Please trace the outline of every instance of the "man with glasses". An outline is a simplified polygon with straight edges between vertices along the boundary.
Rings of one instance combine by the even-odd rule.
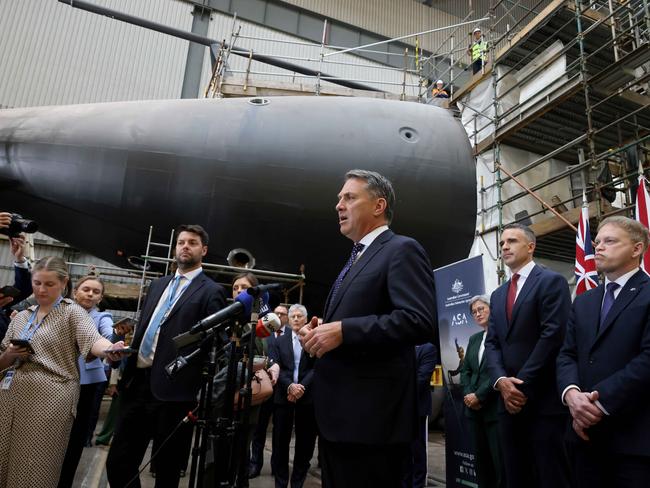
[[[280,374],[274,395],[275,405],[273,427],[273,452],[272,467],[274,472],[276,488],[286,488],[291,481],[291,488],[301,488],[306,478],[314,450],[317,433],[311,389],[313,374],[314,358],[303,351],[300,341],[299,331],[307,322],[307,309],[298,303],[289,308],[289,322],[291,327],[269,347],[269,355],[280,367]],[[295,423],[295,449],[291,477],[289,477],[289,449]]]

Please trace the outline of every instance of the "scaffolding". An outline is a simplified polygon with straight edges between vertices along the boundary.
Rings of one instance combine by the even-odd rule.
[[[437,53],[426,55],[420,47],[420,39],[430,34],[449,30],[453,32],[489,19],[489,17],[469,20],[469,16],[457,24],[444,26],[358,46],[341,46],[328,44],[328,22],[324,19],[321,43],[264,37],[249,36],[242,32],[242,25],[237,23],[234,15],[229,44],[224,41],[213,56],[212,74],[205,91],[205,97],[242,96],[257,96],[297,91],[317,95],[337,95],[388,98],[425,103],[430,101],[427,96],[436,79],[437,71],[431,68],[433,60],[445,58]],[[299,65],[314,73],[302,73],[289,69],[262,67],[260,63],[253,60],[254,55],[258,59],[271,58]],[[401,58],[403,67],[399,68],[352,55],[361,53],[368,56],[391,56]],[[406,40],[413,39],[415,48],[405,48],[402,52],[380,51],[377,47]],[[229,54],[235,43],[238,49],[249,53],[247,60],[233,61],[233,67],[228,64]],[[355,85],[355,89],[341,87],[329,82],[343,79]],[[286,53],[293,50],[301,51],[299,56]],[[266,88],[267,93],[259,92],[256,87]],[[253,48],[261,44],[265,45],[263,49]],[[288,81],[284,84],[278,83],[278,79]],[[251,76],[255,76],[255,82],[251,82]]]
[[[205,273],[209,275],[218,283],[229,289],[231,285],[230,278],[245,272],[251,272],[262,282],[277,282],[288,285],[282,291],[284,304],[297,303],[302,303],[306,278],[304,265],[300,266],[299,273],[295,274],[245,267],[221,265],[202,261],[201,265]],[[175,263],[174,252],[175,233],[172,229],[168,242],[153,242],[154,228],[150,225],[147,241],[145,254],[139,256],[137,260],[129,259],[131,264],[141,269],[140,285],[138,299],[137,312],[139,313],[144,296],[152,280],[168,274],[174,270]],[[164,271],[160,272],[154,271],[152,265],[160,265]],[[290,297],[296,291],[298,295],[297,301],[290,301]],[[161,250],[162,253],[155,254],[155,250]]]
[[[616,214],[633,216],[638,169],[649,166],[650,129],[650,18],[647,0],[553,0],[523,16],[528,23],[518,22],[518,31],[498,32],[506,19],[494,17],[495,7],[503,3],[497,0],[491,9],[492,20],[488,33],[488,64],[453,95],[451,103],[458,107],[478,162],[490,161],[492,167],[480,177],[477,236],[495,259],[499,281],[503,279],[503,265],[499,258],[498,238],[504,225],[513,222],[529,223],[538,236],[536,256],[572,264],[575,258],[575,230],[584,191],[588,197],[593,229],[602,218]],[[512,153],[509,162],[504,161],[504,151]],[[485,241],[494,235],[494,247]],[[519,3],[511,1],[512,9]]]

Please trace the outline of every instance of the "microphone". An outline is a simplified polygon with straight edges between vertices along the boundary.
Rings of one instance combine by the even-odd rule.
[[[284,285],[280,283],[274,283],[270,284],[260,285],[248,288],[246,291],[249,295],[256,297],[262,293],[269,291],[284,289]]]
[[[197,342],[206,336],[206,331],[230,319],[240,315],[246,317],[250,316],[254,299],[251,295],[241,292],[235,299],[234,303],[203,319],[198,322],[187,332],[178,335],[172,338],[176,348],[179,349]]]
[[[255,330],[256,337],[264,338],[269,336],[273,333],[279,330],[282,326],[281,320],[279,318],[275,313],[269,312],[258,320]]]
[[[190,331],[190,334],[196,334],[202,331],[213,327],[228,320],[240,315],[246,317],[250,316],[253,303],[253,296],[242,291],[235,299],[234,303],[203,319],[196,323]]]

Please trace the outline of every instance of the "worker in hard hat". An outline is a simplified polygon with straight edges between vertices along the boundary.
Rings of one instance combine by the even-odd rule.
[[[435,86],[432,90],[431,93],[431,97],[434,98],[449,98],[449,94],[447,92],[444,88],[444,83],[440,78],[438,81],[437,79]]]
[[[474,30],[472,35],[473,37],[472,42],[468,49],[468,53],[471,57],[473,74],[481,71],[487,59],[487,42],[483,38],[481,29],[477,27]]]

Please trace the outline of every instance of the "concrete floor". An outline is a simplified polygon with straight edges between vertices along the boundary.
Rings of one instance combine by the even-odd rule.
[[[76,475],[73,488],[106,488],[108,485],[104,466],[108,452],[108,448],[103,446],[85,447]],[[429,465],[429,482],[427,486],[438,487],[445,487],[445,444],[443,435],[439,432],[430,432],[428,453]],[[250,488],[274,488],[274,481],[270,471],[271,439],[271,429],[269,428],[265,449],[265,459],[263,468],[260,476],[250,481]],[[320,471],[317,467],[316,453],[315,453],[309,475],[303,488],[317,488],[321,486]],[[156,480],[151,476],[146,468],[140,477],[142,488],[153,488]],[[100,414],[100,421],[97,428],[97,433],[101,428],[101,424],[109,404],[108,399],[104,400]],[[189,474],[181,479],[180,488],[188,488]],[[150,449],[146,454],[144,462],[148,461],[150,454]]]

